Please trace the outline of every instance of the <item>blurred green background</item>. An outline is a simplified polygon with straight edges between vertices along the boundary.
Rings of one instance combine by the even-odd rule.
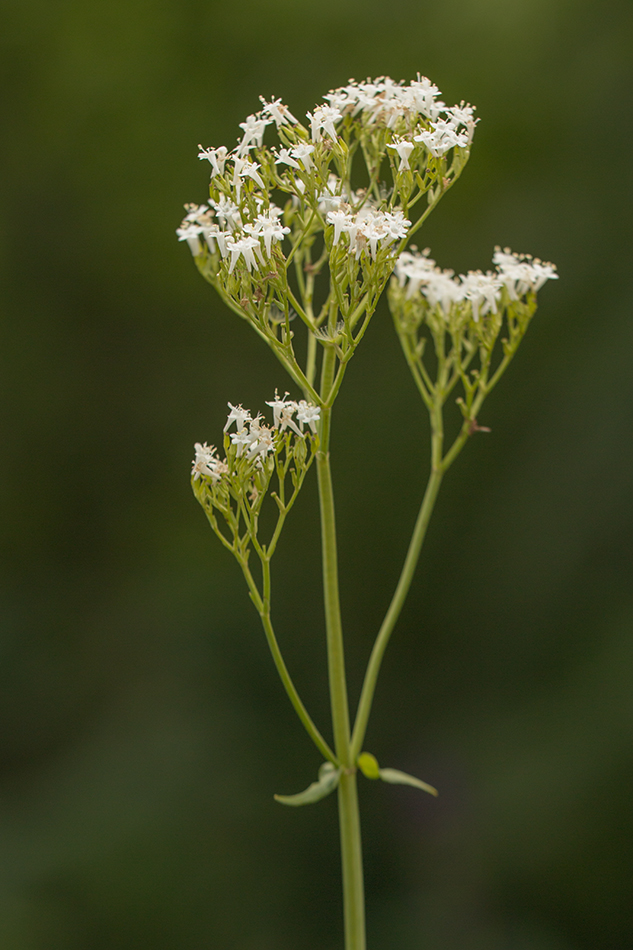
[[[441,267],[487,268],[496,242],[557,262],[561,279],[543,289],[539,311],[515,363],[479,419],[493,434],[474,438],[445,482],[416,581],[386,662],[366,745],[386,764],[412,771],[441,788],[441,798],[365,782],[362,791],[371,950],[624,950],[633,946],[633,822],[631,809],[633,708],[633,402],[631,289],[633,6],[577,0],[277,0],[218,3],[193,0],[16,0],[3,4],[2,52],[2,407],[0,733],[0,947],[4,950],[335,950],[342,947],[335,801],[296,811],[277,806],[272,793],[297,791],[314,778],[319,762],[282,692],[237,566],[215,540],[189,490],[189,465],[194,440],[216,442],[228,399],[256,408],[286,383],[274,358],[247,327],[223,309],[174,235],[185,200],[204,201],[209,169],[196,160],[196,144],[231,146],[259,94],[281,96],[298,116],[351,75],[431,76],[449,104],[469,99],[481,115],[469,168],[421,232]],[[383,305],[351,367],[337,410],[333,447],[352,697],[399,569],[427,469],[426,423]],[[328,725],[313,476],[285,531],[274,565],[277,628],[291,668],[318,723]]]

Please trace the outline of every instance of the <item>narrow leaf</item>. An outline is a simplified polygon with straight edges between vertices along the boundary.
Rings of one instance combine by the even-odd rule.
[[[306,789],[302,792],[292,795],[274,795],[276,801],[289,806],[300,806],[317,802],[329,795],[338,786],[340,775],[340,770],[335,767],[332,763],[327,762],[322,764],[319,770],[319,776],[318,781],[314,782]]]
[[[438,793],[435,788],[419,779],[399,770],[386,768],[380,769],[380,779],[391,784],[397,784],[406,785],[418,788],[429,793],[434,796],[438,797]]]

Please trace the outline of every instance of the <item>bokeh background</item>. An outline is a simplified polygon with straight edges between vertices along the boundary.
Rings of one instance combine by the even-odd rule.
[[[335,801],[296,811],[277,806],[272,793],[297,791],[313,779],[319,762],[281,690],[238,568],[216,542],[190,492],[188,470],[194,440],[217,441],[227,399],[257,408],[286,382],[273,357],[247,327],[222,308],[174,236],[184,201],[204,200],[209,169],[196,160],[196,145],[232,144],[259,94],[281,96],[298,115],[352,75],[431,76],[449,103],[470,100],[481,115],[470,165],[419,238],[443,267],[486,268],[497,242],[557,262],[561,279],[543,289],[539,312],[513,366],[480,418],[493,432],[473,439],[445,482],[413,590],[388,655],[366,744],[383,763],[415,772],[440,788],[441,798],[366,782],[362,788],[371,950],[620,950],[633,946],[632,740],[633,736],[633,331],[631,291],[633,8],[627,0],[314,0],[220,3],[209,0],[8,0],[2,10],[2,373],[0,749],[0,948],[8,950],[335,950],[342,947]],[[397,576],[425,476],[427,426],[383,305],[353,363],[338,407],[333,444],[351,691],[356,698],[364,660]],[[314,478],[287,525],[274,568],[277,628],[290,665],[316,720],[328,729]]]

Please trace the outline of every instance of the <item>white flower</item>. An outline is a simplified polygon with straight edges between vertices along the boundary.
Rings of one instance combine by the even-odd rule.
[[[295,401],[286,400],[287,392],[281,400],[276,391],[275,399],[266,403],[273,409],[273,428],[278,428],[282,432],[288,427],[298,435],[302,437],[302,433],[292,418],[294,414],[298,409],[298,405]]]
[[[435,271],[435,261],[428,257],[429,250],[428,248],[420,254],[407,251],[402,252],[397,260],[394,271],[401,287],[407,286],[406,298],[411,299],[419,290],[421,285],[426,282]]]
[[[282,226],[278,220],[278,215],[282,212],[278,209],[273,207],[267,214],[261,214],[257,216],[254,223],[244,226],[246,231],[254,236],[259,236],[263,239],[266,251],[266,255],[270,258],[272,241],[282,241],[284,236],[290,232],[290,228]]]
[[[314,167],[310,156],[314,149],[314,145],[300,144],[300,145],[293,147],[290,154],[297,160],[301,161],[307,173]]]
[[[183,224],[186,222],[194,222],[203,226],[209,222],[213,215],[213,212],[206,204],[198,205],[194,203],[188,203],[184,205],[187,214],[183,220]]]
[[[425,282],[421,285],[420,290],[432,307],[439,306],[447,317],[452,308],[464,299],[464,289],[457,280],[453,278],[453,272],[449,270],[434,269],[427,277]]]
[[[275,161],[275,164],[285,164],[295,168],[300,169],[298,162],[292,157],[288,149],[284,148],[281,148]]]
[[[333,245],[337,245],[342,231],[346,231],[353,223],[353,219],[351,215],[342,210],[336,211],[328,211],[326,218],[327,222],[334,226],[334,232]]]
[[[238,147],[238,155],[241,157],[246,154],[251,147],[253,142],[256,147],[261,147],[263,142],[263,136],[266,128],[273,120],[264,118],[259,114],[253,115],[249,115],[245,121],[239,124],[244,131],[242,140]]]
[[[227,151],[226,147],[222,146],[216,149],[209,148],[205,149],[199,144],[199,150],[198,158],[201,160],[206,159],[212,164],[212,169],[211,178],[223,174],[227,155]]]
[[[256,252],[261,261],[261,248],[258,239],[252,236],[245,236],[235,240],[234,236],[229,236],[226,242],[226,246],[231,256],[228,274],[232,273],[240,256],[243,256],[248,271],[250,272],[253,267],[257,268],[257,263],[253,252]]]
[[[411,222],[404,218],[404,214],[400,211],[393,213],[383,213],[366,204],[355,216],[342,210],[328,212],[326,221],[334,226],[334,234],[333,245],[337,244],[342,232],[348,235],[350,249],[358,258],[364,246],[368,243],[372,259],[376,259],[378,242],[388,247],[395,239],[405,237]]]
[[[273,434],[270,428],[260,423],[260,417],[259,416],[250,423],[248,438],[250,442],[248,449],[247,458],[251,461],[259,456],[259,461],[270,452],[275,450]]]
[[[405,218],[403,212],[399,210],[394,212],[385,212],[383,215],[383,221],[387,234],[391,241],[399,239],[405,238],[408,230],[411,225],[411,221]]]
[[[195,443],[195,457],[192,463],[192,473],[194,481],[204,476],[210,477],[215,484],[221,479],[222,475],[228,473],[228,465],[217,457],[215,447],[206,444]]]
[[[262,112],[270,116],[275,122],[278,130],[282,124],[288,123],[297,124],[298,121],[284,104],[282,104],[281,99],[275,99],[268,103],[261,95],[260,100],[263,104]]]
[[[342,114],[336,107],[323,105],[315,108],[314,114],[308,113],[306,114],[311,124],[311,137],[313,142],[317,142],[321,141],[321,130],[325,131],[332,140],[337,141],[337,135],[334,123],[342,120]]]
[[[411,93],[412,109],[430,119],[437,119],[443,103],[436,103],[435,100],[441,94],[439,88],[426,77],[422,77],[418,74],[417,80],[411,82],[410,87]]]
[[[530,255],[515,254],[507,247],[503,251],[497,247],[493,256],[493,261],[497,266],[500,279],[506,287],[511,300],[516,300],[523,296],[529,291],[537,292],[548,279],[558,279],[555,266],[549,263],[544,263],[537,259],[532,259]]]
[[[424,130],[414,137],[414,141],[423,143],[431,154],[435,157],[439,157],[443,155],[454,146],[467,147],[469,143],[469,138],[467,133],[457,133],[451,123],[444,120],[439,119],[431,124],[431,131]]]
[[[409,158],[415,147],[414,143],[406,139],[399,138],[394,138],[393,143],[387,145],[387,147],[396,151],[400,158],[400,165],[398,170],[402,171],[406,169],[410,169]]]
[[[330,172],[325,190],[318,197],[318,209],[323,214],[332,211],[338,210],[345,199],[340,193],[341,183],[339,178],[334,174]]]
[[[460,275],[464,299],[469,300],[471,304],[473,319],[477,323],[480,316],[484,316],[487,312],[497,313],[497,303],[501,297],[501,290],[503,283],[499,276],[489,272],[484,274],[480,271],[472,271],[465,275]]]
[[[260,188],[264,189],[264,183],[257,170],[261,167],[259,163],[243,160],[240,165],[239,170],[237,164],[238,159],[234,159],[236,166],[236,172],[241,178],[250,177]]]
[[[304,400],[300,400],[297,406],[297,419],[301,426],[307,424],[312,432],[316,434],[316,425],[320,418],[320,408]]]
[[[475,108],[469,104],[465,104],[463,100],[460,105],[444,109],[445,113],[448,117],[448,121],[456,128],[460,125],[467,127],[476,124],[479,120],[474,120],[474,114]]]
[[[191,222],[183,222],[183,225],[176,230],[179,241],[187,241],[189,247],[193,256],[198,256],[203,249],[198,236],[202,233],[202,227]]]
[[[235,190],[237,200],[239,203],[241,191],[241,182],[243,178],[248,177],[255,181],[260,188],[264,189],[264,184],[257,171],[261,166],[257,163],[252,163],[236,154],[232,159],[234,166],[233,186]]]
[[[253,441],[249,432],[244,426],[235,433],[231,434],[231,443],[236,446],[236,453],[237,457],[241,457],[243,454],[245,449],[249,449]]]
[[[378,216],[374,217],[363,221],[360,229],[363,237],[370,243],[370,252],[373,260],[376,260],[377,243],[386,236],[384,223]]]
[[[226,240],[229,235],[230,237],[230,232],[222,230],[215,224],[203,229],[203,234],[212,253],[215,249],[216,240],[221,254],[224,259],[228,254],[228,250],[226,246]]]
[[[210,201],[215,209],[217,218],[232,232],[236,229],[241,228],[242,222],[238,206],[228,198],[221,196],[218,201]]]
[[[245,410],[241,405],[235,407],[228,401],[228,405],[231,410],[229,414],[223,431],[226,433],[234,421],[236,424],[236,429],[239,430],[243,428],[246,422],[251,422],[251,415],[249,410]]]

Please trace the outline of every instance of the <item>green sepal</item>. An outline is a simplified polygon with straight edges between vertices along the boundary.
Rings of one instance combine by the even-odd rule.
[[[357,764],[364,776],[369,779],[374,779],[376,780],[380,778],[380,770],[377,759],[371,753],[363,752],[357,757]]]
[[[435,788],[419,779],[412,776],[404,772],[394,769],[386,768],[379,770],[379,777],[384,781],[391,784],[395,784],[406,785],[421,789],[436,797],[438,796],[438,792]]]
[[[314,782],[306,789],[302,792],[292,795],[274,795],[275,800],[283,804],[290,806],[300,806],[317,802],[324,798],[337,788],[340,776],[340,769],[336,768],[331,762],[325,762],[320,766],[318,775],[319,775],[318,781]]]

